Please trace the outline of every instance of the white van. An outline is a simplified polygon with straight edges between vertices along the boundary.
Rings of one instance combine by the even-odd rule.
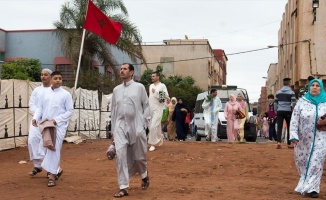
[[[222,103],[222,108],[219,113],[218,131],[217,136],[221,139],[227,139],[226,126],[227,122],[224,116],[224,109],[225,105],[229,100],[229,95],[233,93],[236,97],[241,92],[243,99],[247,104],[249,117],[249,122],[245,124],[245,137],[246,141],[255,142],[257,137],[256,124],[256,119],[253,115],[249,102],[249,98],[248,94],[246,90],[241,88],[237,88],[237,86],[222,85],[220,86],[211,86],[211,89],[217,89],[218,94],[217,95],[220,99]],[[204,92],[199,94],[198,93],[195,107],[194,122],[195,133],[196,137],[196,141],[200,141],[201,137],[205,137],[205,120],[204,120],[202,104],[205,98],[209,94],[209,90]]]

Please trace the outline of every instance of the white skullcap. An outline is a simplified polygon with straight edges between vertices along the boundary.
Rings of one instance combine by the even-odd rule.
[[[46,68],[41,71],[46,71],[47,72],[51,75],[52,74],[52,70],[51,70],[47,68]]]

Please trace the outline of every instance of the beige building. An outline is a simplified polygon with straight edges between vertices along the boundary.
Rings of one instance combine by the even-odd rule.
[[[279,87],[276,87],[277,84],[278,86],[277,69],[277,63],[271,63],[268,69],[267,74],[268,74],[266,78],[266,83],[265,87],[267,88],[267,93],[270,94],[275,94],[277,90],[275,89]]]
[[[268,72],[268,79],[272,81],[267,83],[267,87],[272,87],[274,93],[282,87],[282,79],[288,77],[292,79],[291,82],[292,87],[297,94],[300,88],[306,84],[309,75],[325,80],[326,80],[326,35],[326,1],[316,1],[320,4],[314,8],[312,2],[314,1],[298,0],[289,0],[285,8],[278,36],[278,63],[275,70],[270,68]]]
[[[201,89],[206,90],[212,85],[220,85],[226,83],[226,68],[227,58],[223,50],[213,50],[210,45],[208,40],[204,39],[187,39],[181,40],[163,40],[164,44],[148,45],[143,45],[142,47],[147,63],[147,68],[155,70],[158,65],[163,66],[163,72],[167,77],[176,75],[189,76],[193,77],[195,81],[195,85],[199,86]],[[145,65],[141,66],[141,74],[147,69]]]

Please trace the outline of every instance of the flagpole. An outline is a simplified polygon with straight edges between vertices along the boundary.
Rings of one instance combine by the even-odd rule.
[[[81,45],[79,57],[78,62],[77,70],[76,75],[74,88],[77,89],[76,87],[77,87],[78,78],[79,74],[81,59],[83,50],[84,42],[85,34],[86,30],[84,29],[83,28],[83,32]]]

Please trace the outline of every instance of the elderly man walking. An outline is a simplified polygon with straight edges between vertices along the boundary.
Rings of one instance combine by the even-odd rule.
[[[42,171],[42,167],[41,166],[43,159],[45,155],[46,148],[44,147],[43,146],[42,136],[39,128],[32,125],[32,121],[31,121],[29,129],[28,142],[28,147],[30,158],[30,159],[33,163],[34,167],[29,173],[30,176],[34,176]],[[41,77],[42,85],[34,89],[31,95],[29,103],[29,110],[32,117],[35,113],[40,98],[44,95],[45,91],[50,89],[51,83],[51,75],[52,71],[49,69],[43,69],[41,72]]]

